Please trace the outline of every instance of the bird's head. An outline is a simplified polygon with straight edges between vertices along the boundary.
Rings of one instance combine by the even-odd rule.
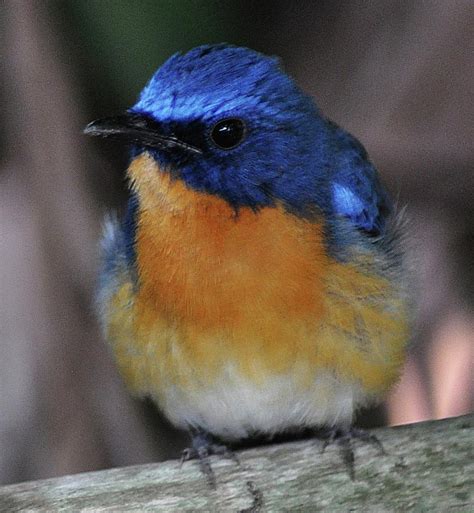
[[[159,169],[184,181],[190,188],[221,197],[237,210],[241,207],[259,208],[282,203],[288,210],[313,211],[315,207],[323,208],[327,195],[323,189],[330,155],[328,123],[320,114],[312,100],[302,92],[280,67],[278,60],[245,48],[221,44],[198,47],[185,54],[176,54],[158,69],[141,93],[138,101],[125,115],[96,121],[87,126],[86,134],[123,139],[132,145],[132,157],[148,151],[159,164]]]

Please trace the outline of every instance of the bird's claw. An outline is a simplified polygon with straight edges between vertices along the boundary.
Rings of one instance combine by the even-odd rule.
[[[215,475],[209,460],[210,456],[214,455],[221,456],[228,458],[240,465],[239,460],[234,452],[226,446],[222,444],[216,444],[209,434],[199,431],[192,435],[192,447],[183,450],[180,463],[181,467],[185,461],[188,461],[197,458],[201,472],[205,475],[210,487],[214,489],[216,488],[216,482]]]
[[[355,439],[363,442],[371,444],[377,447],[381,455],[386,455],[386,452],[380,440],[373,434],[358,428],[352,427],[347,429],[332,429],[325,433],[323,445],[321,451],[323,454],[328,445],[335,443],[337,443],[341,451],[343,461],[348,471],[351,480],[355,480],[355,460],[353,443]]]

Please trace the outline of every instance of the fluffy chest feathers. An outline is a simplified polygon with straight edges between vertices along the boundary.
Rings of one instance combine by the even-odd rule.
[[[335,422],[339,418],[350,419],[354,408],[386,390],[398,376],[406,338],[406,325],[403,301],[393,282],[373,272],[373,255],[361,255],[358,263],[344,264],[335,261],[325,253],[322,226],[291,216],[279,208],[267,208],[257,212],[242,208],[238,215],[221,199],[193,191],[159,170],[153,160],[145,154],[132,163],[128,173],[140,201],[137,230],[136,249],[139,284],[135,285],[127,268],[118,267],[101,292],[104,324],[121,370],[132,389],[153,396],[168,416],[178,425],[197,424],[210,429],[217,425],[221,433],[234,429],[234,436],[242,436],[250,430],[274,431],[303,422],[309,425]],[[242,402],[236,411],[235,400]]]
[[[169,175],[158,171],[145,156],[132,165],[130,172],[142,201],[138,222],[137,249],[137,263],[141,281],[140,300],[153,306],[156,311],[174,321],[208,329],[245,329],[258,324],[261,330],[264,320],[275,322],[283,317],[287,320],[308,318],[318,319],[322,313],[321,279],[327,265],[322,239],[322,227],[286,214],[280,208],[268,208],[256,213],[249,208],[241,209],[238,214],[223,200],[214,196],[191,191],[180,181],[170,179]],[[145,182],[144,173],[152,173],[153,182]]]

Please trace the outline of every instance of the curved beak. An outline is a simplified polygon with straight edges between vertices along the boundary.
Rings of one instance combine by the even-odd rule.
[[[164,135],[161,127],[159,123],[142,114],[132,113],[125,114],[101,119],[93,121],[85,127],[84,133],[88,135],[101,137],[124,141],[131,144],[157,149],[180,149],[190,153],[202,154],[202,150],[183,141],[172,135]]]

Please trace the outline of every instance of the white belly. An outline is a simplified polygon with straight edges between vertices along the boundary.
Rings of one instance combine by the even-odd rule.
[[[212,388],[201,388],[186,392],[176,387],[170,387],[157,400],[167,417],[176,425],[183,428],[192,426],[199,427],[223,439],[232,440],[243,438],[256,433],[273,434],[293,428],[324,426],[348,426],[352,421],[354,410],[364,402],[365,397],[359,385],[342,381],[328,372],[323,372],[308,386],[302,387],[296,383],[295,376],[280,376],[266,380],[260,384],[252,383],[248,379],[244,380],[233,371],[228,370],[216,383]]]

